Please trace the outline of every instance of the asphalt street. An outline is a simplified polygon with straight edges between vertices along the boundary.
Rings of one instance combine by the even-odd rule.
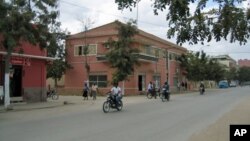
[[[135,98],[131,97],[123,99],[124,105],[124,109],[120,112],[114,110],[106,114],[102,112],[102,103],[103,101],[94,103],[90,106],[83,105],[76,105],[45,109],[7,113],[0,113],[0,140],[4,141],[86,141],[160,141],[164,140],[171,141],[187,141],[191,135],[204,129],[213,123],[243,100],[250,97],[250,87],[246,87],[242,88],[232,88],[219,90],[207,91],[204,96],[197,93],[176,95],[171,95],[171,101],[162,103],[159,99],[148,99],[143,96]]]

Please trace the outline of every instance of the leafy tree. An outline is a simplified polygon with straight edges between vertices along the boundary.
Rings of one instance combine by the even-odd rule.
[[[217,41],[220,41],[223,37],[225,40],[229,39],[231,43],[238,41],[240,45],[245,44],[249,38],[250,34],[250,8],[245,9],[240,5],[246,0],[183,0],[153,0],[153,10],[155,15],[158,15],[159,11],[169,10],[167,14],[166,19],[168,23],[169,28],[167,34],[168,38],[173,38],[171,37],[177,36],[177,44],[181,44],[187,42],[191,44],[196,44],[199,42],[203,43],[205,41],[210,42],[213,38]],[[139,0],[114,0],[118,5],[118,9],[130,8],[131,11],[133,6],[134,8]],[[197,4],[196,8],[192,14],[189,6],[194,3]],[[206,7],[213,4],[213,8],[209,10]]]
[[[223,79],[225,79],[225,71],[224,66],[218,63],[217,61],[210,58],[208,63],[206,67],[207,73],[206,72],[207,77],[206,75],[206,80],[213,80],[217,82],[218,82]]]
[[[84,40],[83,38],[84,42],[83,50],[84,60],[84,66],[86,70],[87,74],[87,77],[89,80],[90,66],[88,62],[89,46],[89,44],[87,42],[87,38],[86,34],[91,26],[94,24],[94,21],[91,20],[91,18],[84,19],[80,18],[78,19],[81,24],[81,25],[83,28],[84,36]]]
[[[4,86],[5,94],[5,106],[7,109],[10,103],[9,94],[9,65],[11,54],[22,42],[28,42],[34,45],[39,45],[40,48],[46,48],[55,43],[56,43],[55,38],[52,30],[60,25],[56,18],[59,13],[56,9],[57,7],[57,0],[12,0],[10,1],[0,0],[0,32],[3,38],[0,44],[2,46],[6,49],[7,53],[5,60],[5,82]]]
[[[204,80],[206,77],[206,70],[207,58],[205,53],[203,52],[197,52],[195,53],[191,52],[186,55],[182,55],[180,59],[179,59],[181,62],[181,67],[184,67],[187,71],[188,72],[187,77],[189,80],[198,81]]]
[[[225,72],[225,76],[227,80],[231,81],[232,80],[236,80],[237,78],[237,72],[236,68],[231,68],[231,69]]]
[[[66,34],[62,33],[58,34],[54,34],[58,36],[57,38],[57,42],[54,42],[56,43],[50,45],[47,50],[48,52],[48,56],[50,57],[54,57],[58,58],[51,63],[53,64],[48,65],[47,68],[47,78],[53,78],[55,82],[55,87],[59,86],[57,84],[58,80],[60,80],[65,73],[65,72],[67,69],[71,69],[72,67],[65,59],[65,58],[67,54],[63,44],[61,41],[61,40],[66,38]],[[54,37],[56,37],[55,35]]]
[[[178,59],[181,63],[181,67],[185,69],[188,72],[187,77],[189,80],[197,81],[210,80],[214,80],[218,82],[220,80],[224,78],[224,75],[225,71],[223,68],[217,61],[213,60],[203,52],[194,52],[196,53],[191,52],[190,53],[181,55],[182,56]]]
[[[117,83],[121,81],[126,80],[128,75],[132,74],[134,70],[134,65],[139,64],[138,61],[138,55],[137,55],[139,51],[138,49],[132,47],[131,44],[133,40],[132,38],[136,33],[137,35],[137,27],[135,26],[135,22],[129,22],[126,24],[121,23],[117,21],[118,29],[118,41],[110,39],[106,44],[110,47],[109,51],[106,55],[107,59],[111,64],[112,67],[117,69],[116,70],[113,75],[112,79],[113,83]]]
[[[72,68],[72,67],[65,59],[67,53],[65,49],[63,40],[66,39],[69,33],[66,31],[62,31],[60,28],[60,23],[58,23],[58,26],[54,27],[52,32],[51,32],[53,36],[51,37],[54,38],[47,47],[48,57],[53,57],[58,58],[51,63],[53,64],[48,65],[47,68],[47,78],[51,78],[54,79],[55,83],[55,87],[57,87],[57,83],[62,77],[66,70]]]
[[[243,67],[239,69],[238,74],[238,80],[241,82],[239,83],[243,83],[249,81],[250,81],[250,67]]]

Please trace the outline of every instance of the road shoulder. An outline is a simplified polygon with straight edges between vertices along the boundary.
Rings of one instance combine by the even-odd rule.
[[[224,115],[214,123],[209,126],[198,133],[193,134],[189,139],[188,141],[229,141],[229,128],[231,124],[249,124],[250,122],[250,102],[250,97],[248,97],[245,99],[234,108],[230,111]]]

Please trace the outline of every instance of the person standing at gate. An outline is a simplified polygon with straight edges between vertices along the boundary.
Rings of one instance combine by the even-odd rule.
[[[89,88],[87,84],[88,83],[84,83],[83,93],[83,97],[84,99],[82,100],[88,100],[88,96]]]
[[[96,97],[98,89],[97,85],[94,83],[93,84],[91,87],[91,91],[93,98],[93,100],[96,100]]]

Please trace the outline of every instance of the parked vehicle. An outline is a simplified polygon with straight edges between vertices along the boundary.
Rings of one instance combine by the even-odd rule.
[[[57,94],[56,90],[51,90],[47,91],[47,98],[50,98],[54,100],[58,100],[59,99],[59,95]]]
[[[221,80],[223,81],[219,81],[219,88],[228,88],[229,86],[229,85],[227,80]]]
[[[106,113],[110,111],[110,108],[114,109],[118,109],[116,110],[121,111],[123,107],[123,103],[122,100],[117,101],[117,104],[115,104],[115,96],[110,93],[112,92],[108,92],[107,95],[107,99],[103,104],[103,112]]]

